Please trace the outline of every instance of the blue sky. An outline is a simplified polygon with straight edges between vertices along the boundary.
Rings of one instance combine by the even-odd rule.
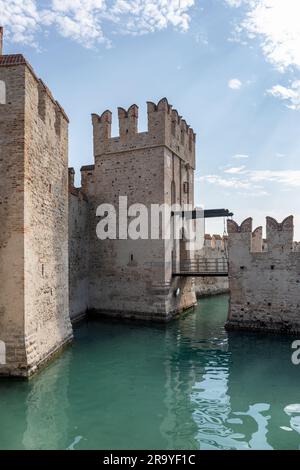
[[[5,26],[5,53],[23,52],[63,106],[70,117],[70,164],[75,167],[77,174],[81,165],[92,163],[92,133],[90,113],[101,113],[108,108],[113,112],[113,132],[117,134],[117,106],[128,107],[135,102],[140,108],[139,128],[146,131],[146,100],[157,101],[164,95],[194,129],[197,135],[196,203],[209,208],[227,207],[235,213],[235,219],[240,222],[248,216],[253,216],[255,225],[263,224],[266,214],[281,220],[290,213],[296,216],[296,239],[300,240],[300,140],[299,136],[300,124],[300,0],[118,0],[111,1],[97,0],[15,0],[8,2],[0,0],[0,23]],[[219,220],[207,225],[207,231],[222,232],[224,228]]]

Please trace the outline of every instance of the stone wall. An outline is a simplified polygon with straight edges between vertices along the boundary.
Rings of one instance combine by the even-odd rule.
[[[28,376],[61,347],[73,338],[69,315],[68,282],[68,183],[67,179],[68,143],[68,121],[64,113],[47,88],[36,76],[23,56],[0,56],[0,79],[6,83],[6,104],[0,105],[0,141],[1,155],[0,216],[2,228],[0,247],[0,338],[6,345],[6,364],[0,365],[0,374]]]
[[[300,252],[295,250],[295,246],[293,242],[293,217],[289,216],[281,224],[271,217],[267,217],[267,232],[266,249],[262,251],[262,230],[252,231],[252,218],[245,220],[240,226],[233,221],[228,221],[229,243],[229,271],[230,305],[228,320],[226,325],[228,329],[247,329],[271,331],[290,333],[300,333],[300,313],[299,309],[300,301]]]
[[[72,331],[69,316],[68,267],[68,121],[64,113],[43,83],[37,79],[30,69],[26,67],[25,97],[25,225],[28,229],[25,233],[25,327],[28,366],[34,370],[38,364],[46,359],[61,346],[72,338]]]
[[[202,249],[196,252],[195,259],[200,261],[200,267],[206,259],[211,267],[215,261],[215,267],[216,271],[223,271],[227,269],[228,260],[227,247],[228,240],[226,236],[222,237],[219,235],[213,235],[205,234],[204,245]],[[195,277],[195,290],[197,298],[214,295],[229,293],[229,285],[227,277]]]
[[[74,187],[74,171],[71,167],[69,170],[69,299],[70,317],[73,322],[80,319],[86,312],[88,308],[88,281],[89,277],[88,268],[88,204],[87,199],[81,191]]]
[[[0,220],[1,224],[0,237],[0,339],[5,345],[5,353],[0,365],[0,373],[11,372],[15,369],[26,369],[26,354],[24,346],[24,327],[25,321],[24,288],[24,152],[25,100],[24,88],[25,76],[25,66],[18,65],[8,67],[0,66],[0,80],[5,91],[0,107]]]

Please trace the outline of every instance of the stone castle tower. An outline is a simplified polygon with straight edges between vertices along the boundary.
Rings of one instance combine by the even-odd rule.
[[[68,118],[42,81],[37,78],[30,65],[22,55],[2,55],[2,28],[0,42],[0,213],[1,228],[0,235],[0,341],[1,345],[0,368],[0,375],[15,375],[28,376],[33,372],[51,355],[73,337],[69,316],[68,277]]]
[[[172,277],[174,266],[179,266],[181,258],[187,256],[183,240],[144,239],[130,240],[126,239],[106,240],[99,240],[96,235],[96,227],[100,219],[96,215],[97,207],[101,204],[112,204],[118,209],[119,196],[127,196],[128,206],[142,203],[148,208],[153,204],[194,204],[195,135],[193,131],[164,98],[157,105],[148,101],[148,132],[138,132],[138,107],[134,104],[127,110],[118,108],[119,126],[119,136],[111,138],[112,113],[106,110],[101,116],[92,114],[94,142],[94,164],[81,168],[82,184],[80,190],[74,188],[74,170],[70,169],[70,291],[71,315],[75,317],[85,308],[99,313],[132,318],[151,319],[166,321],[179,312],[195,304],[196,300],[191,278]],[[88,246],[87,252],[80,260],[78,256],[78,248]]]

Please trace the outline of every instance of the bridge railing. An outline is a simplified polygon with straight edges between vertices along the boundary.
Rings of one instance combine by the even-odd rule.
[[[209,259],[199,258],[201,259],[185,260],[181,260],[180,265],[179,271],[180,272],[176,273],[173,267],[173,275],[186,275],[193,276],[191,275],[200,276],[228,276],[228,263],[226,258],[221,258]]]

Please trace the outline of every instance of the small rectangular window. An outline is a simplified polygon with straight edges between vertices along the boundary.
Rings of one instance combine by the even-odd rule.
[[[0,103],[1,105],[5,105],[6,103],[6,85],[4,81],[2,80],[0,80]]]
[[[6,365],[6,345],[4,341],[0,340],[0,365]]]
[[[176,125],[176,121],[173,119],[171,123],[171,133],[174,137],[175,135]]]
[[[183,190],[185,194],[186,192],[186,195],[189,191],[189,184],[188,182],[184,182],[183,185]]]
[[[185,139],[185,134],[184,130],[181,130],[181,144],[184,145]]]

